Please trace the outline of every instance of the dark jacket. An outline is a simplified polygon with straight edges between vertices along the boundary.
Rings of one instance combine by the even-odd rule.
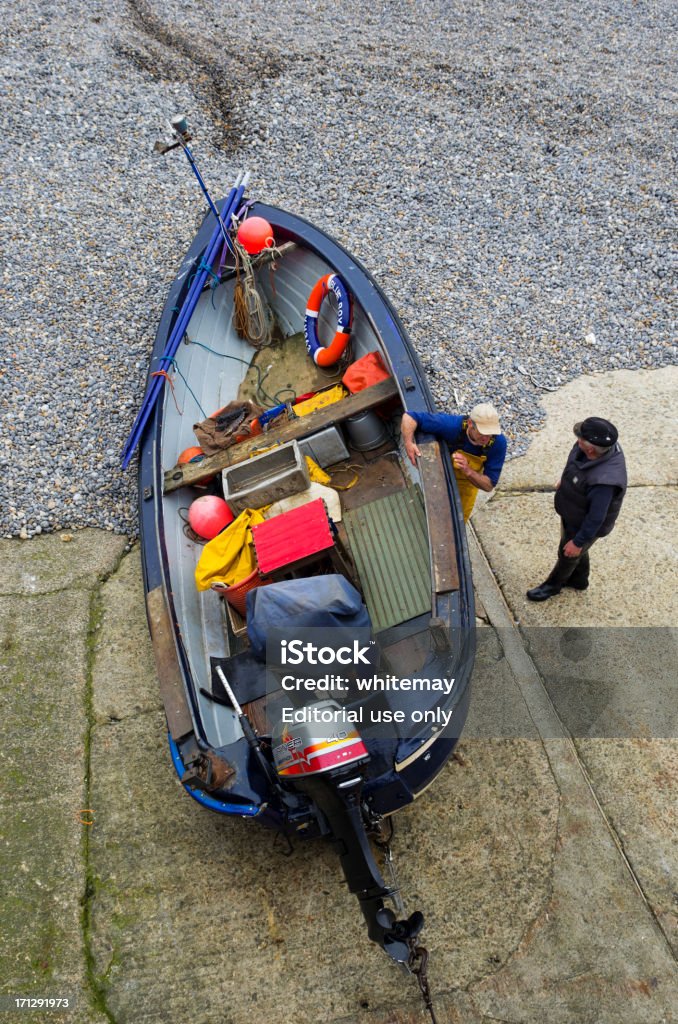
[[[580,527],[587,515],[589,504],[588,496],[591,488],[601,484],[614,486],[615,490],[604,521],[595,536],[602,537],[610,533],[618,516],[627,489],[627,475],[624,455],[620,446],[617,442],[608,452],[594,460],[588,459],[576,443],[572,448],[554,500],[555,508],[563,521],[571,530],[576,530]]]

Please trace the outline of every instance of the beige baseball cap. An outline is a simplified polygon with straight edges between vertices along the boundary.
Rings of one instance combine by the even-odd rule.
[[[501,434],[501,429],[498,414],[495,408],[490,403],[480,403],[473,407],[470,412],[469,416],[479,432],[485,435],[496,435]]]

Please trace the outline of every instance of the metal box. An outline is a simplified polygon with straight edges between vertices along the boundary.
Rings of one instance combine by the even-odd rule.
[[[330,426],[300,441],[299,445],[303,454],[310,456],[322,469],[348,458],[349,453],[340,430],[335,426]]]
[[[227,468],[222,471],[224,498],[235,515],[239,515],[246,508],[257,509],[308,488],[310,481],[308,468],[298,443],[295,439],[249,460]]]

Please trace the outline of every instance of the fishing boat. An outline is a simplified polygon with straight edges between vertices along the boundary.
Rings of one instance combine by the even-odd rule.
[[[435,410],[424,373],[398,314],[368,271],[343,246],[301,216],[246,197],[238,181],[224,200],[211,206],[170,288],[152,351],[146,395],[124,453],[125,466],[138,445],[142,558],[148,617],[174,766],[188,794],[211,811],[247,819],[299,838],[325,837],[335,843],[349,888],[356,895],[371,937],[395,960],[412,966],[418,954],[422,914],[404,915],[396,883],[384,880],[380,863],[394,813],[422,795],[450,757],[466,720],[475,647],[473,591],[463,521],[448,451],[430,435],[417,438],[421,454],[415,466],[408,459],[398,429],[405,409]],[[196,171],[185,126],[174,121],[174,145],[181,145]]]

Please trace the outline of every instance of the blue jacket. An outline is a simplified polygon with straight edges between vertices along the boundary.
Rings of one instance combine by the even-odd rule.
[[[442,439],[448,443],[453,451],[458,449],[476,455],[486,455],[486,461],[481,472],[488,477],[495,488],[497,485],[505,459],[507,447],[506,437],[502,434],[496,435],[485,446],[475,445],[467,437],[462,425],[469,417],[442,413],[415,412],[407,409],[408,414],[416,421],[419,429]]]

